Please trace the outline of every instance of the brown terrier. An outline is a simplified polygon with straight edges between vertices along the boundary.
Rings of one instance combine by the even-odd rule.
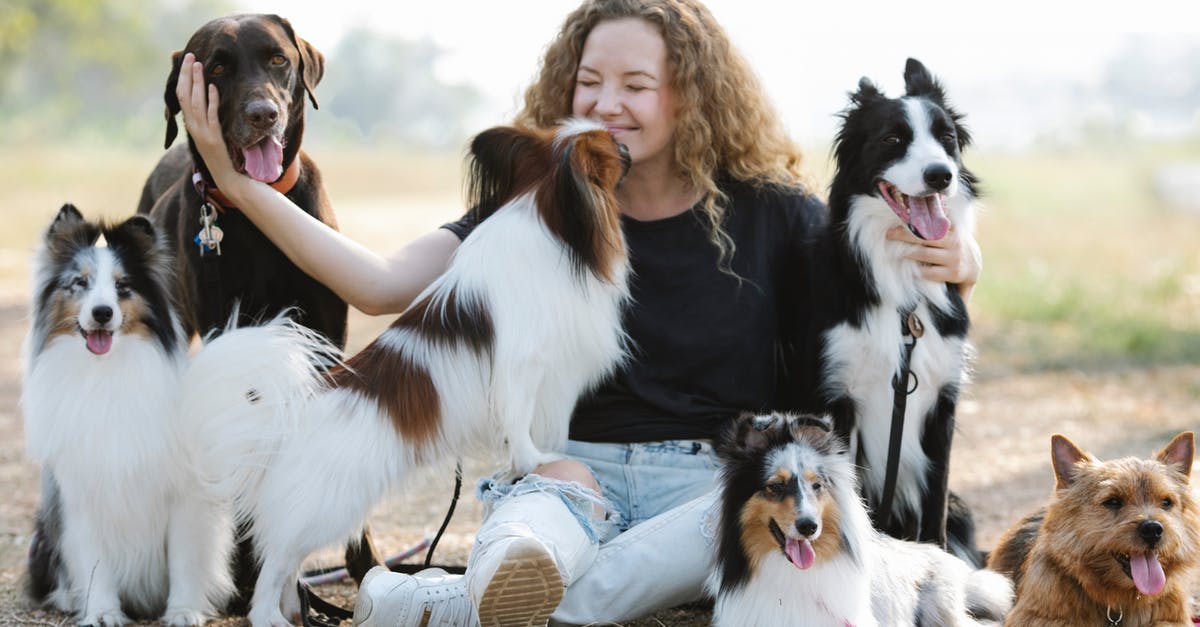
[[[1128,627],[1171,625],[1191,627],[1186,589],[1190,571],[1200,562],[1200,513],[1188,483],[1195,450],[1194,434],[1186,431],[1149,459],[1125,458],[1107,462],[1099,461],[1059,434],[1052,437],[1052,462],[1058,482],[1048,507],[1028,517],[1007,532],[989,559],[989,567],[1014,578],[1017,603],[1005,622],[1006,626],[1071,627],[1101,625]]]

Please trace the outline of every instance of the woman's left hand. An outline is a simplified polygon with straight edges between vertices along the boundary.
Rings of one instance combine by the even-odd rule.
[[[946,236],[939,240],[924,240],[913,234],[907,227],[897,226],[889,229],[886,236],[890,240],[901,241],[916,245],[914,249],[906,255],[907,258],[921,263],[921,276],[927,280],[957,284],[964,300],[968,300],[980,275],[982,267],[982,258],[980,249],[974,238],[969,234],[962,234],[952,225]]]

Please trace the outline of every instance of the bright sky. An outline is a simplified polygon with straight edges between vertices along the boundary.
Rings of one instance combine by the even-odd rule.
[[[1128,41],[1130,33],[1149,33],[1166,38],[1200,37],[1200,3],[1193,0],[1144,0],[1105,10],[1107,3],[1021,0],[1001,2],[922,0],[892,0],[805,2],[798,0],[709,0],[708,5],[759,75],[793,134],[803,140],[821,140],[832,134],[835,113],[845,105],[845,94],[865,74],[892,93],[902,88],[902,69],[907,56],[919,57],[948,87],[952,100],[968,113],[968,120],[978,131],[990,128],[991,110],[1002,111],[1009,103],[997,101],[1003,85],[1014,82],[1065,81],[1094,84],[1106,62]],[[342,0],[338,2],[245,0],[245,10],[278,13],[290,19],[299,34],[324,51],[331,51],[346,28],[363,26],[409,39],[429,38],[446,52],[435,70],[444,81],[474,85],[488,98],[488,123],[506,122],[535,70],[543,49],[576,4],[575,0],[405,0],[389,2]],[[997,124],[993,135],[1014,132],[1010,125]]]

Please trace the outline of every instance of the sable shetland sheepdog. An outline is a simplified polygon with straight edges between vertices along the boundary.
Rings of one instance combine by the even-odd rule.
[[[940,240],[953,228],[962,234],[974,232],[975,177],[962,165],[961,152],[971,141],[960,115],[946,103],[942,88],[921,63],[909,58],[905,70],[906,94],[899,98],[887,98],[865,77],[860,82],[835,143],[837,171],[830,190],[830,225],[813,258],[818,308],[820,386],[813,405],[829,412],[861,471],[861,483],[876,527],[898,538],[935,542],[979,566],[982,561],[973,539],[973,527],[966,507],[948,492],[948,470],[956,403],[966,370],[968,315],[957,286],[921,278],[919,262],[904,258],[915,246],[885,238],[887,229],[904,224],[921,239]],[[893,416],[897,395],[893,382],[901,384],[906,403],[896,483],[890,508],[883,504]],[[901,364],[913,336],[917,336],[909,360],[911,375],[900,381]],[[947,538],[947,507],[951,509],[951,532]]]
[[[192,468],[175,410],[188,347],[170,298],[171,254],[147,218],[133,217],[114,227],[87,222],[73,205],[64,205],[49,227],[36,260],[32,327],[26,339],[24,384],[22,398],[28,451],[43,469],[43,500],[29,562],[31,595],[75,615],[80,624],[121,625],[131,617],[159,618],[172,625],[198,625],[213,614],[232,590],[227,564],[233,534],[227,507],[210,497]]]
[[[628,153],[599,124],[575,119],[547,132],[502,127],[481,133],[472,143],[471,189],[479,225],[456,250],[447,269],[376,341],[332,371],[327,385],[308,367],[326,351],[313,336],[282,320],[260,328],[232,329],[210,343],[194,362],[183,407],[199,426],[196,436],[210,443],[210,467],[236,501],[238,513],[250,522],[261,569],[249,616],[254,626],[281,625],[298,610],[294,583],[302,559],[318,548],[353,537],[376,502],[413,479],[414,471],[467,455],[505,449],[514,477],[558,458],[566,442],[569,418],[578,397],[612,371],[625,354],[620,312],[627,299],[628,262],[614,190],[628,166]]]
[[[832,421],[823,415],[742,415],[718,441],[716,449],[724,463],[718,554],[709,586],[716,599],[713,621],[717,627],[775,627],[779,626],[834,627],[964,626],[999,621],[1012,604],[1012,586],[1004,576],[991,571],[973,571],[966,563],[932,545],[896,540],[874,530],[858,492],[855,470],[839,439],[831,433]]]

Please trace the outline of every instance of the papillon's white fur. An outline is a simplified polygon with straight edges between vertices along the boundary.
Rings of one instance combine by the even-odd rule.
[[[205,490],[193,468],[186,443],[180,437],[177,397],[188,348],[169,296],[170,254],[148,220],[137,216],[115,226],[87,222],[72,205],[64,206],[49,227],[35,262],[33,325],[26,339],[22,404],[28,453],[43,467],[42,501],[29,562],[31,594],[75,616],[80,624],[122,625],[129,617],[161,618],[170,625],[197,625],[213,615],[233,590],[227,568],[233,533],[228,509]]]
[[[239,514],[249,521],[262,568],[252,600],[251,621],[256,627],[283,625],[296,613],[295,576],[303,558],[319,548],[356,536],[371,508],[387,494],[402,489],[418,470],[476,453],[505,451],[514,477],[556,459],[565,446],[570,415],[579,396],[610,373],[625,355],[620,313],[628,297],[628,263],[614,190],[628,165],[628,155],[600,125],[576,119],[547,132],[505,127],[476,136],[471,148],[473,205],[479,226],[458,246],[445,273],[427,288],[387,331],[361,352],[330,371],[326,382],[314,367],[329,351],[312,335],[283,320],[258,328],[232,329],[208,344],[192,365],[184,411],[198,423],[197,438],[206,439],[213,479],[236,501]]]
[[[874,531],[857,488],[856,473],[828,418],[808,415],[745,415],[720,439],[716,449],[724,462],[719,547],[709,587],[716,600],[713,623],[719,627],[771,627],[787,625],[830,627],[970,626],[999,623],[1012,604],[1011,582],[996,572],[972,569],[966,563],[932,545],[897,540]]]

